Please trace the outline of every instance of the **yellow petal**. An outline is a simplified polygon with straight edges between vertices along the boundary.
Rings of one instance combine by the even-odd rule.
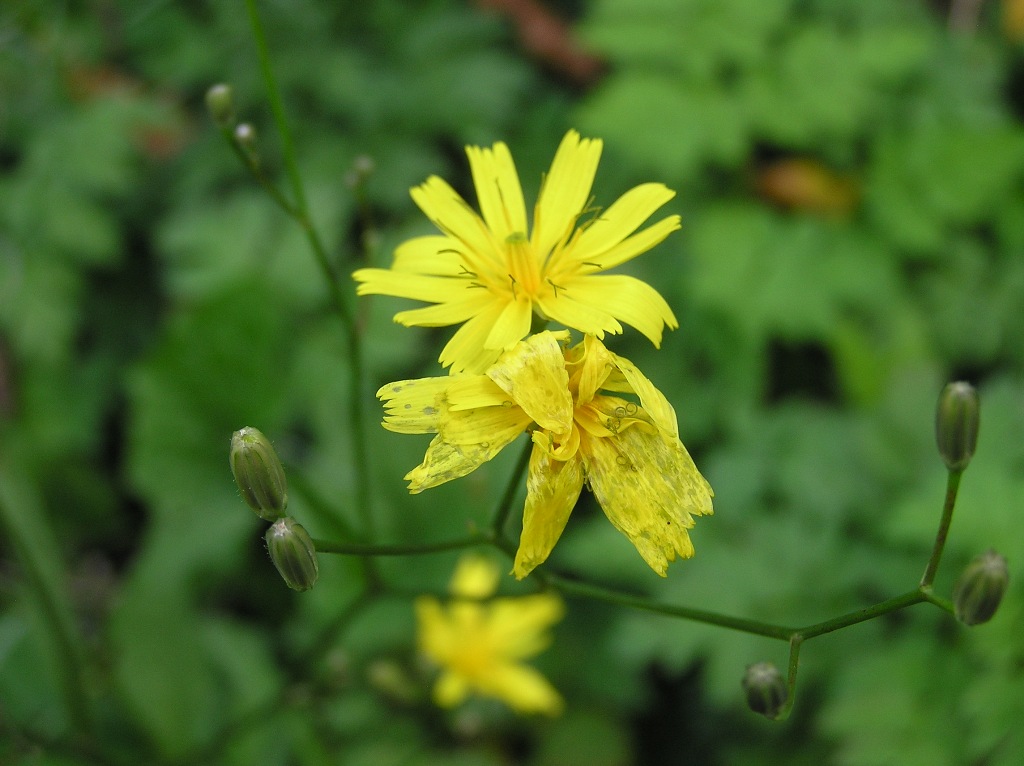
[[[657,426],[672,437],[678,437],[678,427],[676,415],[673,407],[667,399],[653,384],[630,360],[610,352],[614,365],[622,374],[628,384],[631,391],[637,395],[643,408],[651,417]]]
[[[516,711],[522,713],[538,713],[555,716],[561,713],[564,705],[560,696],[550,683],[535,669],[522,665],[504,664],[497,667],[477,681],[481,691],[490,696],[496,697],[506,702]]]
[[[421,185],[412,189],[410,193],[414,201],[433,223],[446,235],[462,244],[460,248],[468,269],[473,272],[487,271],[500,264],[499,253],[503,252],[485,223],[450,185],[438,176],[431,176]]]
[[[650,250],[661,242],[673,232],[681,228],[679,215],[673,215],[661,220],[603,252],[595,260],[584,257],[573,250],[573,259],[577,262],[585,262],[582,268],[583,272],[607,270],[626,262],[639,255]]]
[[[591,401],[604,384],[610,372],[614,371],[614,357],[611,353],[598,338],[592,335],[586,335],[582,343],[583,351],[581,355],[577,352],[577,357],[580,364],[578,373],[576,402],[577,406],[586,404]]]
[[[602,149],[602,142],[598,139],[581,139],[578,132],[571,130],[564,137],[557,151],[549,171],[543,182],[535,209],[534,220],[531,242],[536,253],[544,259],[574,225],[588,200]]]
[[[600,257],[632,234],[658,209],[674,197],[676,193],[659,183],[645,183],[628,191],[584,229],[580,237],[572,249],[571,257],[579,261],[600,262],[603,269],[611,268]],[[674,220],[678,229],[679,220],[677,215]]]
[[[537,296],[536,304],[544,316],[569,328],[575,329],[583,333],[603,337],[605,333],[618,334],[622,332],[622,326],[608,311],[587,301],[579,301],[567,290],[559,289],[550,296]]]
[[[439,706],[447,708],[455,707],[469,696],[470,687],[467,679],[451,671],[444,671],[434,685],[433,694],[434,700]]]
[[[491,596],[497,588],[500,575],[500,571],[496,564],[485,556],[469,554],[461,557],[451,580],[450,589],[451,593],[464,598],[481,599]]]
[[[475,289],[466,291],[466,297],[460,299],[422,308],[403,311],[394,314],[394,321],[404,326],[438,327],[461,323],[471,318],[489,306],[493,300],[486,290]]]
[[[395,271],[430,275],[453,276],[466,276],[461,256],[458,250],[461,244],[457,240],[441,235],[429,235],[411,238],[398,245],[395,250],[391,269]]]
[[[400,433],[436,433],[439,429],[439,421],[444,396],[451,379],[443,377],[399,381],[385,385],[377,391],[376,397],[384,401],[385,409],[384,428]]]
[[[499,357],[500,351],[485,348],[484,343],[495,321],[504,307],[503,303],[494,301],[460,327],[442,350],[439,360],[444,367],[450,367],[452,373],[467,372],[482,372]]]
[[[612,524],[627,536],[650,567],[661,576],[665,576],[668,564],[678,556],[688,559],[694,551],[686,529],[694,524],[692,516],[712,513],[712,490],[698,471],[681,443],[638,428],[629,428],[612,438],[588,438],[580,450],[585,452],[587,477],[593,492]]]
[[[445,408],[438,422],[439,432],[428,447],[422,463],[405,476],[412,494],[468,474],[492,458],[524,432],[531,420],[520,408],[499,406],[453,412]]]
[[[487,370],[487,376],[492,380],[541,427],[559,433],[567,433],[572,425],[573,406],[561,347],[555,334],[546,331],[531,336],[503,354],[497,362]]]
[[[564,605],[560,597],[551,593],[543,593],[536,595],[495,600],[490,605],[490,632],[498,651],[505,657],[511,659],[525,659],[540,653],[551,644],[551,636],[546,630],[564,616]]]
[[[447,411],[440,421],[439,434],[447,442],[466,451],[478,448],[491,454],[487,459],[513,440],[531,423],[531,418],[521,408],[498,406],[459,411]]]
[[[352,276],[359,283],[357,290],[357,295],[380,294],[435,303],[457,300],[466,296],[466,292],[471,289],[468,281],[459,278],[432,276],[372,268],[358,269]]]
[[[621,321],[634,327],[652,341],[656,347],[660,346],[664,326],[674,329],[679,326],[676,317],[662,296],[647,283],[628,275],[583,275],[574,278],[566,283],[565,294],[580,303],[591,306],[595,310],[604,311]]]
[[[582,461],[577,457],[564,462],[555,460],[545,451],[535,446],[532,452],[527,480],[527,496],[523,520],[523,529],[512,572],[518,580],[524,578],[537,566],[545,561],[561,535],[583,487],[584,477]]]
[[[449,410],[453,412],[489,407],[515,407],[514,403],[510,400],[507,394],[485,375],[476,374],[450,375],[450,382],[446,391],[446,401]]]
[[[484,344],[487,349],[507,350],[529,333],[532,319],[532,305],[530,300],[521,295],[517,300],[509,301],[495,322]]]
[[[526,210],[518,175],[508,147],[503,142],[497,142],[492,149],[470,146],[466,148],[479,203],[485,221],[498,240],[502,241],[514,233],[526,234],[527,229]]]

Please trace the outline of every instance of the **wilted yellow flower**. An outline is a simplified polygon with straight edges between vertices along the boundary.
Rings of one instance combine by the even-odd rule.
[[[622,333],[622,322],[635,327],[659,347],[664,326],[678,327],[677,319],[661,295],[646,283],[628,275],[598,275],[654,247],[681,225],[674,214],[638,232],[637,228],[676,194],[660,183],[646,183],[631,189],[606,210],[591,206],[591,189],[602,147],[599,139],[582,139],[576,131],[566,133],[540,189],[530,228],[519,178],[507,145],[499,141],[492,148],[466,147],[481,212],[477,214],[448,183],[435,175],[411,191],[414,201],[443,233],[413,238],[396,248],[391,269],[364,268],[353,273],[360,294],[383,294],[437,304],[397,313],[394,320],[404,325],[433,327],[463,324],[441,352],[440,362],[454,372],[480,372],[530,332],[533,314],[601,338],[607,333]]]
[[[420,465],[405,476],[413,494],[470,473],[528,429],[533,441],[521,538],[513,573],[520,579],[549,557],[586,482],[613,525],[629,538],[649,566],[662,576],[677,555],[686,559],[695,553],[687,531],[694,524],[693,515],[712,514],[712,492],[679,439],[675,412],[664,396],[631,362],[609,351],[596,337],[587,335],[583,342],[565,351],[559,341],[568,339],[568,332],[541,332],[514,346],[483,374],[468,374],[395,382],[382,387],[376,395],[385,401],[384,427],[400,433],[436,433]],[[622,398],[619,393],[635,395],[639,403]]]
[[[416,600],[419,649],[443,670],[434,687],[435,702],[445,707],[456,706],[472,693],[503,700],[518,712],[557,715],[564,706],[559,694],[540,673],[521,662],[539,653],[551,642],[546,630],[563,616],[563,606],[559,596],[548,593],[520,597],[487,599],[496,591],[499,574],[498,567],[486,558],[473,555],[461,558],[451,583],[451,593],[459,599],[443,607],[434,597],[423,596]]]

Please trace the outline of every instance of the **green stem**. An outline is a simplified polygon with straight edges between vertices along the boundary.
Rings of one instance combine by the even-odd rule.
[[[483,544],[493,544],[493,540],[489,536],[473,535],[468,537],[459,539],[434,543],[363,544],[314,539],[313,543],[318,553],[369,556],[398,556],[428,554],[465,548]]]
[[[799,636],[803,640],[826,634],[862,622],[867,621],[929,599],[921,588],[916,589],[863,609],[858,610],[818,623],[795,630],[792,636]]]
[[[363,365],[361,337],[352,312],[346,301],[338,273],[332,265],[320,236],[311,219],[292,137],[279,89],[273,74],[265,33],[256,8],[255,0],[245,0],[266,91],[282,147],[282,157],[296,203],[290,207],[292,216],[301,226],[329,289],[333,307],[345,326],[349,350],[349,411],[356,497],[356,502],[365,535],[369,538],[373,537],[374,528],[369,485],[370,475],[364,411],[362,406],[363,388]]]
[[[920,582],[921,587],[928,587],[933,583],[945,545],[955,506],[962,471],[949,471],[947,479],[947,486],[942,515],[932,552]]]
[[[749,619],[739,618],[709,611],[658,603],[644,597],[630,595],[600,586],[571,580],[559,575],[546,573],[546,580],[555,588],[563,593],[592,599],[615,605],[622,606],[713,625],[751,634],[789,641],[794,633],[793,629]]]
[[[496,538],[501,538],[521,481],[528,467],[533,445],[532,441],[528,436],[526,443],[514,467],[504,493],[497,507],[491,527]]]

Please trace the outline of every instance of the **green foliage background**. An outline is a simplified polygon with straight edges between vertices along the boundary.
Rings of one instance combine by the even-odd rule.
[[[456,554],[381,560],[394,595],[352,615],[359,562],[321,555],[321,581],[306,595],[287,591],[263,553],[261,522],[238,499],[226,462],[230,432],[250,424],[270,435],[300,486],[290,510],[317,537],[337,537],[355,520],[347,419],[346,344],[302,235],[244,172],[204,113],[203,94],[212,82],[231,82],[241,117],[255,124],[267,172],[280,178],[280,155],[241,2],[11,1],[0,10],[0,764],[34,764],[646,764],[1018,764],[1024,761],[1024,591],[1014,584],[993,623],[969,630],[925,605],[818,639],[804,648],[794,717],[778,725],[746,712],[738,684],[745,665],[764,659],[786,664],[784,643],[576,600],[538,664],[569,701],[557,721],[518,719],[494,703],[442,714],[428,702],[430,676],[415,656],[410,593],[444,588]],[[969,557],[993,545],[1011,561],[1011,583],[1024,581],[1024,128],[1024,56],[1000,26],[999,3],[984,4],[974,32],[950,33],[945,2],[874,0],[604,0],[549,5],[606,68],[583,87],[528,55],[507,19],[457,0],[260,3],[316,223],[341,268],[387,263],[397,242],[430,229],[407,190],[435,172],[473,198],[462,145],[506,140],[531,191],[568,126],[606,141],[595,193],[599,204],[648,179],[672,186],[685,229],[627,268],[662,291],[682,322],[657,352],[631,332],[609,344],[638,363],[677,407],[683,438],[716,491],[716,515],[695,527],[696,556],[659,580],[589,501],[578,507],[550,566],[671,602],[791,625],[824,619],[914,587],[932,545],[945,479],[931,436],[934,399],[944,381],[962,376],[979,385],[983,402],[980,448],[965,478],[937,591],[945,593]],[[487,520],[511,469],[510,455],[455,483],[409,498],[400,477],[419,460],[426,441],[370,429],[377,536],[391,542],[450,539]],[[363,302],[369,384],[438,372],[434,359],[448,331],[404,330],[390,323],[399,301]],[[853,190],[837,212],[765,190],[765,168],[792,158],[812,161]],[[363,154],[376,169],[357,193],[346,180]],[[364,396],[371,423],[380,406]]]

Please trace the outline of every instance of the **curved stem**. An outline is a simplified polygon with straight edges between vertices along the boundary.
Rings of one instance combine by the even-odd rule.
[[[654,602],[644,597],[627,594],[600,586],[570,580],[562,576],[546,573],[546,579],[554,588],[567,594],[584,597],[608,603],[713,625],[752,634],[789,641],[795,630],[790,628],[703,610]]]
[[[264,30],[256,8],[255,0],[246,0],[246,6],[257,50],[262,75],[282,148],[282,156],[294,198],[294,203],[286,208],[303,230],[328,287],[333,307],[345,326],[348,344],[350,384],[348,401],[353,455],[356,502],[365,535],[372,538],[374,529],[369,486],[370,476],[364,411],[362,406],[363,388],[363,362],[361,336],[352,311],[347,303],[338,273],[330,261],[322,240],[311,219],[292,137],[278,86],[274,77]]]
[[[930,586],[934,580],[945,545],[955,506],[962,471],[949,471],[947,479],[947,487],[942,514],[933,549],[920,583],[922,587]]]

